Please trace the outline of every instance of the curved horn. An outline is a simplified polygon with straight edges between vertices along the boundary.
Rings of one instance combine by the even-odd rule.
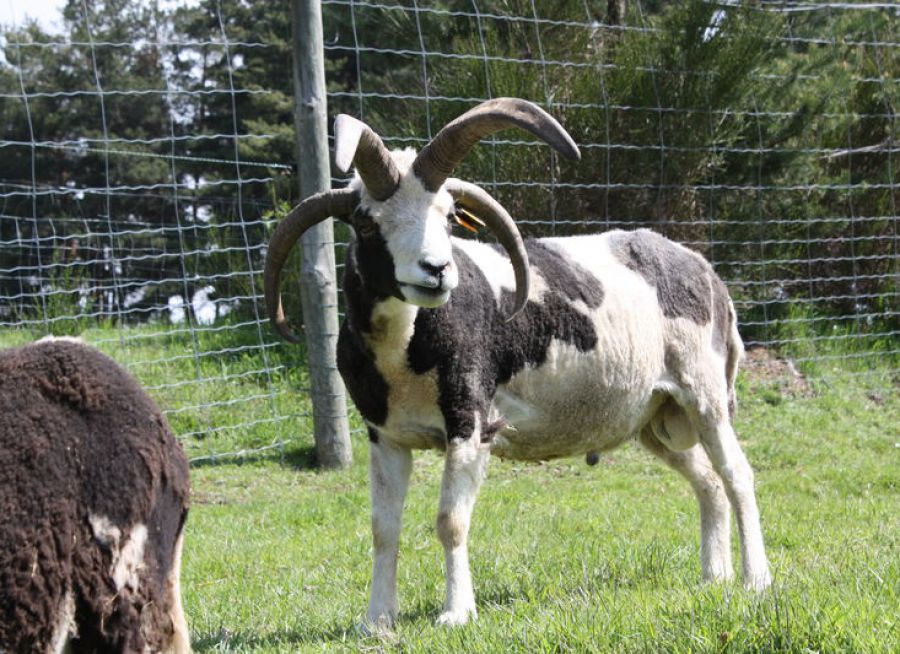
[[[359,191],[348,189],[340,189],[318,193],[307,198],[294,208],[278,225],[268,243],[264,272],[265,299],[270,320],[277,331],[286,340],[297,343],[301,340],[288,326],[282,306],[280,290],[280,277],[283,266],[295,243],[308,229],[331,216],[346,216],[354,211],[359,201]]]
[[[453,197],[457,203],[474,211],[497,237],[500,243],[509,255],[515,273],[516,289],[514,308],[506,320],[512,320],[525,306],[529,295],[530,279],[528,258],[523,239],[513,220],[503,206],[477,185],[454,178],[449,178],[444,187]]]
[[[348,172],[352,164],[355,166],[369,193],[375,200],[384,201],[391,197],[398,187],[401,175],[388,150],[379,136],[366,124],[346,114],[339,114],[335,120],[334,126],[335,140],[335,163],[342,172]]]
[[[572,138],[552,116],[533,103],[515,98],[498,98],[483,103],[466,112],[445,126],[419,153],[413,165],[415,173],[429,191],[436,192],[458,164],[478,141],[489,134],[506,128],[519,127],[542,139],[568,159],[580,160],[580,153]]]

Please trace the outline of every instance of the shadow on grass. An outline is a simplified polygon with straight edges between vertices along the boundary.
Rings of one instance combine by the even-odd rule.
[[[419,601],[405,609],[401,608],[397,623],[398,630],[402,630],[405,625],[410,625],[424,621],[428,624],[435,624],[443,609],[443,593],[439,590],[434,596]],[[504,587],[482,592],[476,592],[476,608],[480,614],[499,608],[509,607],[527,600],[527,595],[518,587]]]
[[[253,648],[282,645],[288,645],[341,643],[346,644],[354,643],[361,649],[369,649],[365,646],[369,643],[381,651],[380,646],[390,643],[393,636],[370,636],[363,633],[361,623],[355,623],[349,626],[334,625],[329,628],[293,629],[284,632],[262,635],[245,632],[233,632],[223,629],[217,634],[206,635],[193,641],[192,646],[194,652],[231,651],[241,647]],[[409,626],[424,621],[433,625],[441,612],[442,606],[440,598],[434,600],[421,602],[400,613],[396,627],[397,633],[401,633]],[[503,589],[498,592],[490,593],[478,599],[479,612],[512,605],[525,599],[520,593]]]
[[[230,651],[241,647],[255,648],[280,645],[294,645],[318,643],[345,642],[362,638],[354,627],[335,627],[320,630],[312,629],[308,630],[296,629],[281,633],[264,635],[242,632],[231,632],[225,629],[216,634],[203,636],[192,642],[192,652]]]
[[[354,643],[361,649],[369,649],[365,645],[370,644],[381,651],[380,646],[389,643],[395,636],[371,636],[363,633],[361,623],[356,623],[350,626],[334,626],[322,629],[294,629],[280,633],[261,635],[244,632],[231,632],[225,629],[216,634],[203,636],[192,642],[192,652],[230,651],[240,648],[256,648],[281,645],[322,644],[340,643],[347,644]],[[407,613],[401,613],[396,626],[398,633],[403,631],[404,625],[412,624],[423,619],[433,622],[440,613],[439,606],[435,604]]]
[[[295,447],[290,449],[285,452],[282,460],[282,464],[287,467],[297,470],[318,470],[318,464],[314,445],[307,445],[309,446]]]

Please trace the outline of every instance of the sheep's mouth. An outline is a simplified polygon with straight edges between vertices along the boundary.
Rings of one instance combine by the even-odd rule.
[[[407,302],[421,306],[428,307],[436,307],[442,305],[449,299],[450,289],[446,288],[443,284],[436,286],[426,286],[417,284],[398,282],[402,293]]]
[[[400,286],[402,290],[411,289],[420,294],[429,295],[436,297],[441,296],[448,291],[442,285],[436,286],[430,286],[399,282]]]

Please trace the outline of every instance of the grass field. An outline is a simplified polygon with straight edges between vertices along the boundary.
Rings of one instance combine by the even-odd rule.
[[[775,583],[763,597],[743,591],[739,584],[703,585],[699,581],[697,505],[687,483],[634,445],[609,453],[596,468],[574,459],[538,465],[492,461],[474,516],[470,543],[480,619],[463,628],[435,628],[443,593],[442,553],[434,528],[441,463],[438,453],[417,454],[405,518],[399,574],[401,617],[396,636],[382,640],[364,637],[356,628],[365,611],[370,570],[370,548],[365,437],[355,433],[355,465],[347,472],[317,472],[313,467],[306,405],[290,388],[303,386],[305,377],[295,349],[272,348],[270,362],[277,368],[274,397],[206,408],[201,420],[189,409],[171,415],[176,431],[200,433],[184,441],[192,456],[234,447],[256,446],[300,434],[285,450],[224,463],[200,461],[193,468],[193,506],[188,525],[183,573],[186,609],[196,652],[694,652],[897,653],[900,649],[900,406],[897,379],[885,374],[849,375],[831,368],[823,379],[799,380],[770,357],[756,356],[740,382],[737,430],[757,474],[757,490]],[[163,406],[188,407],[253,393],[250,375],[233,384],[164,387],[155,393]],[[125,362],[153,362],[176,350],[150,338],[116,342],[101,331],[86,335]],[[198,374],[196,357],[134,367],[151,387]],[[249,433],[210,443],[203,424],[243,425],[273,406],[292,419],[250,426]],[[201,361],[202,375],[254,369],[255,362],[231,355]],[[2,336],[4,343],[26,340],[20,333]]]

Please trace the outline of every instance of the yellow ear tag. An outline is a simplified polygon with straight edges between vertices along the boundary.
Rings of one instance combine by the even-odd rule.
[[[455,216],[457,224],[472,232],[477,234],[479,230],[479,227],[486,227],[486,224],[479,218],[464,208],[458,207]]]

